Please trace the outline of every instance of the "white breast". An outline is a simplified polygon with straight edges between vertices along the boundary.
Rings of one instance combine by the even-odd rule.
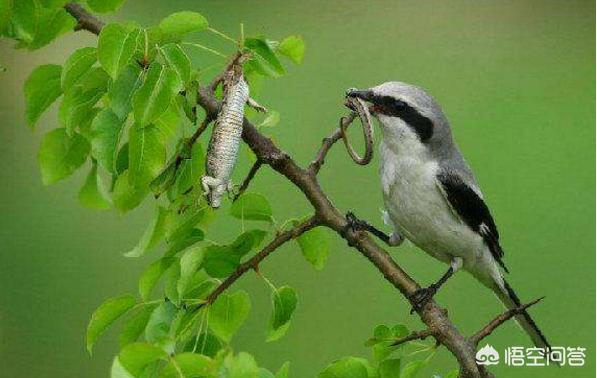
[[[476,261],[484,248],[482,238],[459,219],[453,212],[440,191],[436,177],[439,168],[437,162],[429,156],[427,149],[410,130],[405,130],[398,139],[393,138],[391,144],[383,142],[381,146],[380,172],[385,204],[389,216],[397,231],[431,255],[447,263],[451,261],[452,256],[463,257],[465,268]]]

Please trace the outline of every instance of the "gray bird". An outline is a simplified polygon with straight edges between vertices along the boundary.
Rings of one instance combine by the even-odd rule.
[[[449,265],[449,269],[439,280],[428,287],[418,290],[412,298],[414,311],[422,308],[451,276],[462,267],[495,293],[505,306],[510,309],[521,306],[521,302],[511,286],[505,281],[503,272],[508,272],[503,262],[504,252],[500,246],[498,230],[472,172],[453,140],[449,123],[441,108],[431,96],[419,87],[399,82],[388,82],[366,90],[349,89],[346,96],[359,98],[368,102],[373,116],[379,120],[383,136],[380,148],[380,174],[385,206],[384,219],[394,230],[391,235],[387,235],[350,213],[346,214],[350,229],[370,231],[391,246],[397,246],[407,239],[433,257]],[[528,313],[524,312],[515,318],[537,347],[550,347],[548,342]]]

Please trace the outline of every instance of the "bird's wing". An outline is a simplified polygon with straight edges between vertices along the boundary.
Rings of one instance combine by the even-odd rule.
[[[508,271],[502,260],[504,253],[499,243],[499,234],[496,226],[489,209],[480,194],[461,177],[457,174],[453,172],[443,171],[437,175],[437,183],[440,190],[454,214],[466,224],[475,232],[481,235],[497,263],[507,272]]]

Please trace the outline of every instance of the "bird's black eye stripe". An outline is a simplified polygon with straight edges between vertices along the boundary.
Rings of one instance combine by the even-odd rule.
[[[433,134],[433,124],[431,120],[418,112],[418,111],[405,102],[389,96],[375,96],[372,100],[376,112],[382,114],[389,116],[398,117],[402,119],[409,127],[415,131],[421,141],[425,142],[429,140]]]

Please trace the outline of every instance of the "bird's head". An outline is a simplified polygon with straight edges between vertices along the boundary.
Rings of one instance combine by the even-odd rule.
[[[347,97],[354,97],[362,99],[368,103],[371,114],[379,120],[384,135],[384,139],[387,144],[398,147],[406,143],[413,144],[420,144],[433,149],[440,149],[447,144],[451,144],[451,136],[448,122],[441,109],[432,96],[420,87],[400,82],[388,82],[365,90],[351,89],[346,92]]]

